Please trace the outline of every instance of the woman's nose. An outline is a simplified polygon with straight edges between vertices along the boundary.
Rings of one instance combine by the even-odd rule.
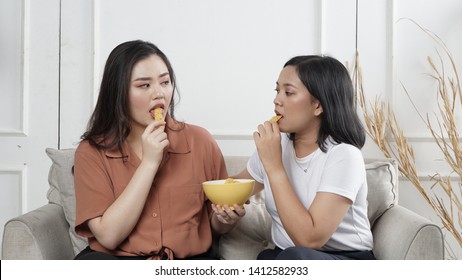
[[[273,104],[280,106],[281,104],[281,103],[278,98],[277,96],[276,96],[273,101]]]
[[[153,99],[157,99],[164,98],[165,95],[162,89],[160,88],[155,88],[152,97],[153,95]]]

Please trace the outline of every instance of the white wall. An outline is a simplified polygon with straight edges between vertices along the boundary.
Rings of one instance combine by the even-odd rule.
[[[435,44],[410,21],[398,20],[404,16],[413,19],[439,35],[453,51],[459,70],[462,63],[462,56],[456,52],[462,48],[462,2],[457,0],[420,1],[360,0],[287,0],[223,1],[205,0],[147,1],[100,0],[62,1],[22,0],[32,15],[13,22],[17,24],[34,24],[30,31],[32,39],[59,29],[59,41],[50,40],[49,51],[57,43],[60,50],[45,61],[34,60],[37,65],[29,74],[34,81],[41,80],[46,82],[26,91],[38,96],[46,92],[53,95],[53,102],[28,100],[25,105],[41,103],[51,107],[48,113],[58,115],[47,127],[46,120],[38,123],[52,131],[45,140],[45,146],[65,148],[75,147],[83,131],[94,104],[104,63],[110,51],[118,44],[126,40],[139,39],[149,40],[158,45],[169,57],[176,72],[181,98],[177,111],[178,118],[207,128],[213,134],[225,154],[249,155],[255,150],[251,135],[256,125],[272,116],[275,81],[284,62],[294,55],[313,53],[329,54],[352,65],[357,44],[363,70],[366,95],[371,99],[377,95],[392,102],[400,123],[414,146],[420,176],[424,178],[436,170],[447,173],[449,169],[442,160],[428,132],[418,119],[400,85],[404,84],[421,110],[432,114],[435,110],[434,95],[435,83],[424,74],[430,71],[425,59],[427,55],[435,55]],[[2,212],[18,206],[19,201],[26,206],[2,216],[3,220],[41,205],[44,201],[47,188],[46,178],[49,162],[43,154],[43,145],[8,140],[7,136],[1,135],[1,152],[10,154],[9,158],[23,158],[11,148],[18,142],[27,147],[28,155],[39,158],[43,165],[33,165],[35,171],[24,175],[29,183],[18,183],[16,176],[4,178],[9,189],[7,197],[14,197],[12,206],[3,206]],[[399,203],[439,223],[432,211],[410,184],[401,180]],[[1,84],[2,119],[10,107],[19,106],[14,94],[5,97],[5,91],[16,93],[19,89],[7,89]],[[365,157],[382,156],[370,140],[363,151]],[[57,92],[41,85],[59,83],[59,108],[50,106],[58,99]],[[44,43],[40,41],[30,46],[38,57],[47,52],[42,50]],[[18,126],[16,116],[7,122],[0,122],[0,129]],[[17,11],[11,0],[0,0],[3,6],[12,11]],[[42,15],[47,13],[49,27],[35,23]],[[11,46],[23,44],[29,37],[15,37]],[[15,57],[33,63],[27,51]],[[33,111],[26,119],[40,120],[41,114]],[[37,66],[50,64],[59,69],[59,78],[52,68]],[[17,88],[21,74],[14,76],[19,80],[8,85]],[[462,248],[456,248],[457,257],[462,258]],[[2,32],[0,36],[10,39],[12,35]],[[30,191],[21,192],[16,188],[35,189]],[[10,66],[17,66],[18,61],[11,61]],[[47,2],[43,9],[37,8]],[[6,68],[1,62],[0,69]]]
[[[320,41],[321,7],[318,1],[291,0],[286,2],[274,1],[120,1],[63,1],[63,11],[69,11],[68,17],[63,17],[63,71],[69,79],[62,82],[62,93],[70,98],[65,112],[75,112],[62,114],[62,147],[72,147],[83,130],[82,116],[89,116],[79,112],[81,106],[75,106],[74,97],[78,93],[88,100],[88,93],[97,94],[98,85],[107,56],[116,45],[127,40],[138,39],[148,40],[156,44],[167,54],[175,69],[181,100],[177,109],[177,118],[206,127],[210,132],[223,141],[249,139],[256,125],[272,116],[275,80],[282,65],[289,57],[303,53],[320,52]],[[68,60],[84,61],[85,67],[75,68],[73,62]],[[75,48],[75,44],[66,43],[84,43],[85,49]],[[88,73],[93,72],[93,82],[88,79]],[[225,150],[226,154],[237,152]],[[92,107],[82,106],[87,110]]]

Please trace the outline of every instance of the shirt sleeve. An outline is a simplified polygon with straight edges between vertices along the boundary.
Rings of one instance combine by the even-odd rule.
[[[76,197],[76,218],[75,229],[78,234],[85,237],[94,237],[89,229],[86,222],[91,219],[102,215],[106,210],[115,200],[114,193],[110,178],[105,168],[100,155],[96,150],[89,146],[85,145],[86,147],[77,150],[75,154],[74,169],[74,181]]]
[[[250,158],[247,164],[247,170],[249,173],[254,179],[256,181],[259,183],[263,184],[264,182],[265,171],[258,154],[258,151],[255,151]]]
[[[349,145],[338,145],[333,148],[328,157],[318,190],[318,192],[328,192],[337,194],[347,198],[353,202],[354,202],[361,185],[364,184],[366,175],[365,170],[364,161],[360,150],[353,146]]]

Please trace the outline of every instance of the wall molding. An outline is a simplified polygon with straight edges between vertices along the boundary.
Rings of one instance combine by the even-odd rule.
[[[19,207],[21,209],[21,213],[19,214],[23,214],[28,211],[27,204],[27,167],[24,163],[24,165],[16,164],[13,164],[9,165],[0,165],[0,174],[14,175],[19,177],[19,187],[20,185],[19,192],[19,198],[18,200],[20,204]]]
[[[324,14],[325,8],[324,9],[325,2],[321,1],[323,0],[318,0],[317,2],[316,0],[317,9],[318,11],[316,20],[318,25],[317,40],[318,44],[317,49],[318,47],[318,53],[323,53],[325,44],[324,39],[324,28],[325,24],[324,22],[325,18]]]
[[[92,31],[93,31],[92,37],[93,43],[93,54],[92,59],[93,59],[92,63],[93,67],[93,78],[91,82],[93,91],[93,107],[97,106],[96,105],[99,93],[99,88],[100,72],[101,70],[99,66],[99,58],[100,52],[99,54],[100,32],[100,22],[98,18],[100,11],[99,1],[92,1],[93,5],[92,6],[92,23],[93,27]]]
[[[424,182],[435,182],[430,178],[429,174],[424,174],[424,172],[418,172],[417,178],[418,176],[419,181]],[[441,174],[442,177],[449,177],[451,181],[451,182],[455,182],[459,181],[459,176],[458,176],[455,174],[449,174],[445,173],[447,174]],[[399,174],[399,181],[405,181],[411,183],[406,177],[401,174]]]
[[[220,132],[211,133],[215,140],[253,140],[253,132],[245,133],[232,133]],[[435,143],[435,140],[431,137],[407,137],[409,143]],[[390,142],[394,142],[394,139],[390,138],[389,137]],[[462,141],[462,138],[459,138],[459,141]]]
[[[0,137],[26,137],[28,134],[29,121],[28,123],[29,115],[29,64],[30,46],[29,42],[30,32],[30,0],[24,0],[20,3],[22,4],[20,19],[21,29],[21,50],[22,50],[20,70],[20,106],[18,114],[20,119],[20,126],[16,129],[12,128],[0,129]]]
[[[0,137],[26,137],[27,135],[24,131],[24,130],[6,129],[1,129],[0,132]]]
[[[232,134],[218,133],[216,134],[212,134],[213,138],[216,140],[232,140],[230,141],[237,140],[242,140],[249,141],[249,140],[253,141],[253,138],[252,133],[248,134]]]
[[[22,80],[21,84],[22,102],[22,132],[24,133],[24,137],[28,135],[29,127],[29,107],[30,81],[30,0],[23,0],[23,11],[22,46],[23,53],[22,60]]]

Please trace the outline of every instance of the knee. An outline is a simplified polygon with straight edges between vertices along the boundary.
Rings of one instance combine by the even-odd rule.
[[[306,248],[296,247],[289,247],[279,253],[276,259],[281,260],[301,260],[305,258],[303,257],[305,254],[306,253],[302,252],[306,250]]]

